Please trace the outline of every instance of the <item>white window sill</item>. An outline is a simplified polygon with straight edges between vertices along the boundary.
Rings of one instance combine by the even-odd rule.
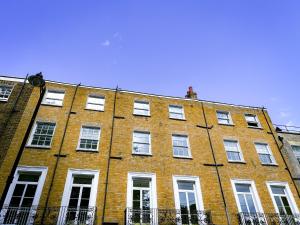
[[[76,151],[89,152],[100,152],[96,149],[87,149],[81,148],[77,148]]]
[[[134,116],[138,116],[147,117],[151,117],[150,113],[149,115],[139,114],[133,113]]]
[[[32,145],[28,145],[24,146],[27,148],[31,148],[44,149],[50,149],[51,148],[51,144],[50,146],[46,146]]]
[[[95,109],[85,108],[85,110],[96,111],[100,112],[104,112],[104,110],[99,110]]]
[[[235,126],[235,124],[231,123],[230,124],[224,123],[217,123],[220,125],[231,126]]]
[[[169,117],[169,119],[175,120],[186,121],[186,119],[184,118],[179,118]]]
[[[132,152],[132,155],[141,156],[152,156],[152,154],[150,153],[138,153]]]
[[[192,156],[179,156],[173,155],[174,158],[189,159],[193,159]]]
[[[0,102],[8,102],[8,99],[0,99]]]
[[[228,160],[229,163],[244,164],[246,164],[246,161],[242,160],[240,161]]]
[[[50,106],[58,107],[62,107],[64,105],[58,105],[54,104],[44,103],[42,101],[41,105]]]

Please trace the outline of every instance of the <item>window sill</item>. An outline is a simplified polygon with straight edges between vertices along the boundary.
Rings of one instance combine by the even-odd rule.
[[[186,121],[186,119],[182,119],[169,117],[169,119],[174,120],[182,121]]]
[[[263,130],[263,128],[261,127],[248,126],[248,128],[254,129]]]
[[[239,164],[246,164],[246,161],[228,161],[228,163]]]
[[[260,165],[265,166],[278,167],[279,165],[275,163],[271,164],[262,163],[262,164]]]
[[[24,146],[27,148],[41,149],[51,149],[51,146],[39,146],[29,145]]]
[[[85,110],[91,111],[104,112],[104,110],[99,110],[93,109],[85,108]]]
[[[41,105],[46,106],[60,107],[63,107],[63,105],[58,105],[45,103],[41,103]]]
[[[136,114],[133,113],[134,116],[141,117],[151,117],[151,115],[148,115]]]
[[[217,123],[220,125],[224,126],[228,126],[232,127],[236,125],[234,124],[229,124],[221,123]]]
[[[132,153],[133,156],[148,156],[152,157],[153,155],[152,154],[148,154],[144,153],[145,154],[141,153]]]
[[[0,102],[6,103],[7,101],[8,103],[8,99],[0,99]]]
[[[187,159],[192,160],[193,158],[189,156],[188,157],[180,156],[174,156],[173,154],[173,158],[180,159]]]
[[[98,150],[84,149],[77,148],[76,151],[79,152],[88,152],[99,153],[99,151]]]

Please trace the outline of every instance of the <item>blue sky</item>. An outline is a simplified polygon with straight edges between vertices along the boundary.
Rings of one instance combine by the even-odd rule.
[[[0,5],[0,74],[24,77],[28,73],[34,73],[42,71],[46,79],[113,88],[117,85],[124,89],[174,96],[184,96],[188,86],[192,85],[198,93],[199,98],[204,99],[232,103],[267,107],[274,123],[296,125],[300,125],[299,87],[300,83],[300,1],[256,0],[148,0],[94,0],[62,0],[58,1],[26,0],[1,0]]]

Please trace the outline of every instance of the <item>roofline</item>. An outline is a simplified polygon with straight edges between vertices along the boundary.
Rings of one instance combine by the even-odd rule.
[[[124,89],[118,88],[119,92],[135,94],[147,96],[157,97],[171,99],[181,100],[199,102],[214,104],[221,105],[236,107],[245,108],[257,109],[262,110],[266,110],[266,108],[264,107],[251,106],[235,104],[207,100],[201,99],[191,99],[182,97],[178,97],[163,95],[154,94],[142,92],[126,90]],[[0,79],[3,80],[18,82],[24,82],[24,78],[10,76],[6,76],[0,75]],[[109,91],[117,91],[117,86],[115,89],[111,88],[106,88],[93,86],[87,85],[82,85],[80,84],[81,87],[88,88],[99,89]],[[68,83],[49,80],[44,80],[49,83],[59,84],[63,85],[76,86],[77,84]]]

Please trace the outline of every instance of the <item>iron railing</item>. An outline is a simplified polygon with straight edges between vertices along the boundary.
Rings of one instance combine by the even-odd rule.
[[[5,224],[28,225],[89,225],[93,225],[95,220],[96,211],[96,207],[74,208],[66,206],[58,207],[38,207],[34,206],[30,207],[12,207],[4,206],[1,211],[0,216],[0,224]]]
[[[300,127],[295,126],[279,125],[274,124],[274,126],[277,132],[281,132],[292,133],[300,133]]]
[[[300,225],[300,216],[299,214],[289,215],[282,215],[275,213],[239,213],[238,215],[239,225]]]
[[[186,224],[193,225],[191,224],[204,225],[210,225],[212,224],[210,211],[207,210],[190,212],[190,213],[179,210],[173,209],[154,209],[144,210],[140,209],[126,208],[125,213],[126,213],[125,220],[126,225],[148,224],[153,225],[171,225]]]

